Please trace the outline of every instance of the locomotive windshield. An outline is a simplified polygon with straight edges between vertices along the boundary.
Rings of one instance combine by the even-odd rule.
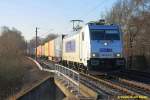
[[[90,34],[91,38],[91,40],[120,40],[120,35],[118,30],[107,30],[109,29],[105,30],[99,30],[91,29],[90,32],[91,36]]]

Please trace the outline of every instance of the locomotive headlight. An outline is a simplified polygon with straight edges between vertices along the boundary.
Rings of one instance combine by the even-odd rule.
[[[92,56],[95,57],[96,56],[93,52]]]
[[[91,57],[99,57],[99,54],[97,53],[93,53],[92,52]]]
[[[109,44],[106,42],[103,44],[106,46]]]
[[[117,57],[121,57],[121,54],[119,53],[116,54]]]

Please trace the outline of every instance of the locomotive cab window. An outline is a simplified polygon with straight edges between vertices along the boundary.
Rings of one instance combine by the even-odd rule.
[[[90,30],[91,41],[92,40],[120,40],[120,35],[118,30],[92,30],[94,29]]]

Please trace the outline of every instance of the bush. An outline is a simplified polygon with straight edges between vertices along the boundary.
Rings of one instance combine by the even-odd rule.
[[[20,86],[21,82],[24,72],[23,63],[22,58],[24,58],[25,50],[25,44],[24,39],[21,35],[21,32],[13,28],[11,31],[8,27],[4,27],[3,26],[2,31],[0,38],[0,89],[1,95],[6,93],[10,91],[10,89],[12,89]]]

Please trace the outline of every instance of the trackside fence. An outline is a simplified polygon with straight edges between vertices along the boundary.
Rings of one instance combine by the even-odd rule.
[[[80,88],[79,90],[80,77],[79,73],[73,70],[61,65],[55,64],[55,72],[56,70],[55,74],[55,78],[63,81],[65,84],[71,91],[72,92],[76,94],[76,96],[80,96]]]

